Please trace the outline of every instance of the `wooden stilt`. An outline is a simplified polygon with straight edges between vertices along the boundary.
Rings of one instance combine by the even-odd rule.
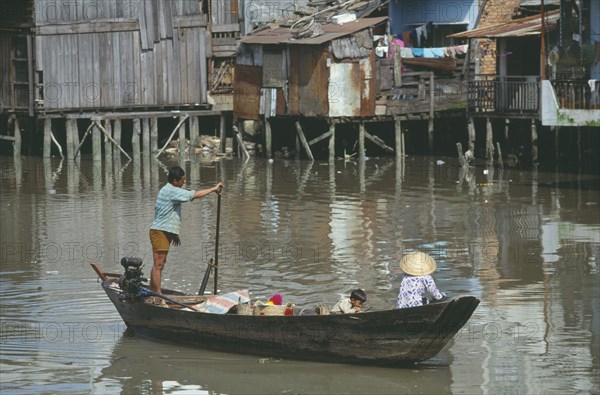
[[[102,136],[97,124],[94,122],[93,124],[91,134],[92,132],[92,146],[93,160],[96,161],[101,161],[102,157]]]
[[[328,151],[329,149],[329,161],[332,162],[335,160],[335,126],[336,126],[335,122],[331,122],[330,124],[329,131],[330,135],[329,140]]]
[[[378,136],[372,135],[365,130],[364,135],[365,133],[365,137],[383,149],[389,152],[394,152],[394,149],[386,145],[384,141],[380,138]]]
[[[178,137],[179,152],[180,156],[185,151],[186,137],[185,139],[187,126],[186,121],[189,117],[188,115],[184,116],[180,116],[180,123],[181,125],[179,129],[179,139]]]
[[[113,148],[112,143],[113,145],[112,132],[112,122],[110,119],[106,119],[104,122],[105,144],[104,143],[105,153],[106,159],[108,163],[112,163],[113,155]],[[98,126],[102,126],[101,124]]]
[[[43,158],[47,158],[51,157],[51,147],[52,141],[51,137],[52,131],[52,120],[48,118],[44,120],[44,133]]]
[[[13,154],[15,158],[20,157],[21,153],[22,141],[20,126],[19,121],[17,117],[16,118],[15,116],[13,128],[14,126],[14,135],[13,150],[14,148]]]
[[[189,118],[190,132],[190,138],[189,153],[191,157],[197,151],[195,151],[198,145],[200,140],[199,121],[199,117],[193,116]]]
[[[359,134],[358,139],[359,149],[358,154],[359,152],[359,160],[364,161],[366,156],[365,143],[365,128],[364,121],[360,121],[359,124]]]
[[[150,123],[148,118],[143,118],[145,119],[142,119],[142,151],[145,156],[151,155],[150,154]]]
[[[500,168],[503,168],[503,160],[500,143],[498,142],[496,143],[497,157],[497,162]]]
[[[298,134],[296,134],[295,139],[295,159],[298,160],[300,159],[300,139]]]
[[[98,122],[95,123],[96,127],[103,133],[104,133],[107,139],[118,148],[119,148],[122,153],[129,159],[131,160],[131,158],[123,149],[120,145],[118,145],[116,141],[110,136],[110,134],[107,129],[106,129]]]
[[[77,128],[77,119],[67,119],[65,123],[66,141],[67,159],[73,159],[76,155],[75,153],[77,145],[76,146],[73,138],[74,132],[73,130]]]
[[[249,159],[250,156],[243,142],[242,134],[239,132],[236,133],[236,138],[238,142],[239,149],[241,150],[244,155],[245,159]]]
[[[535,119],[531,119],[531,156],[532,164],[533,164],[537,163],[538,159],[538,140],[537,127]]]
[[[63,153],[62,148],[58,142],[55,138],[52,132],[50,132],[50,136],[53,143],[56,145],[58,150],[61,157],[62,158],[64,159],[64,157]]]
[[[272,158],[272,134],[270,120],[268,117],[265,117],[264,123],[265,125],[265,147],[266,155],[268,159]]]
[[[493,153],[494,149],[493,144],[493,132],[492,125],[490,119],[491,118],[486,118],[486,155],[487,163],[489,164],[493,164]]]
[[[151,118],[150,123],[150,149],[152,153],[155,153],[158,149],[158,119],[156,118]]]
[[[406,150],[405,137],[405,133],[403,132],[401,132],[401,156],[404,157],[406,156]]]
[[[140,158],[140,141],[141,127],[141,123],[139,118],[135,118],[137,119],[133,119],[132,145],[133,156],[136,161]]]
[[[508,141],[509,137],[509,131],[510,123],[510,119],[505,119],[504,136],[505,140]]]
[[[225,115],[221,112],[220,119],[220,142],[219,153],[224,154],[226,150],[226,120]]]
[[[402,126],[400,117],[396,117],[394,118],[395,140],[396,158],[398,158],[402,157],[403,153],[402,140],[402,130],[401,128]]]
[[[314,158],[309,145],[304,134],[300,124],[299,121],[296,121],[295,124],[296,129],[299,137],[310,160],[314,162]]]
[[[559,158],[559,138],[560,126],[556,126],[554,130],[555,147],[555,163],[558,164]]]
[[[120,147],[121,145],[121,126],[122,124],[120,119],[115,119],[113,127],[113,138],[115,142],[116,145]]]
[[[72,154],[72,158],[78,157],[77,156],[81,148],[87,137],[92,131],[93,127],[96,123],[92,121],[90,124],[82,137],[81,141],[74,153]],[[67,145],[67,156],[69,159],[69,150],[68,152],[69,147]]]
[[[429,152],[432,153],[434,146],[434,128],[435,106],[435,84],[434,73],[430,72],[429,84],[430,90],[430,107],[428,125],[428,144]]]
[[[458,143],[456,143],[458,158],[459,166],[465,166],[467,163],[463,152],[462,145],[459,141]]]
[[[468,145],[467,149],[472,152],[470,153],[474,156],[475,152],[475,148],[476,135],[475,130],[474,121],[472,117],[469,117],[468,122]]]

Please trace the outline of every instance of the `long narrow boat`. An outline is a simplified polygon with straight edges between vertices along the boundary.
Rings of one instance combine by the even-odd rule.
[[[202,347],[207,349],[272,357],[343,363],[396,365],[423,361],[433,357],[448,343],[469,319],[479,303],[478,299],[472,296],[453,297],[444,301],[413,308],[363,312],[358,314],[302,315],[297,308],[294,315],[243,315],[234,313],[220,314],[194,311],[194,307],[184,308],[205,301],[207,296],[191,295],[165,289],[161,290],[166,302],[156,304],[157,298],[153,296],[130,296],[118,280],[124,275],[103,272],[96,265],[92,265],[101,280],[102,287],[127,325],[136,335]]]

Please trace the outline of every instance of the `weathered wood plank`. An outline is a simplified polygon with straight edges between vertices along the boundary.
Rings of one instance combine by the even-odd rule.
[[[186,103],[188,100],[188,96],[187,98],[189,87],[187,69],[187,56],[188,58],[187,44],[189,29],[181,29],[177,35],[178,39],[178,46],[180,47],[179,54],[179,61],[178,61],[180,80],[180,95],[179,99],[180,103]]]
[[[36,28],[36,35],[40,36],[49,35],[57,35],[80,34],[114,32],[139,30],[139,22],[137,21],[100,21],[86,22],[68,23],[56,24],[38,25]]]
[[[111,49],[113,53],[113,63],[111,66],[113,70],[113,79],[115,88],[115,92],[114,99],[115,106],[120,106],[123,102],[123,83],[121,75],[121,63],[123,62],[121,52],[121,35],[124,33],[114,32],[110,34],[112,34],[112,40],[113,46]]]
[[[93,106],[96,107],[101,105],[102,87],[102,81],[100,77],[99,42],[100,33],[95,33],[91,35],[92,37],[92,50],[93,74],[92,74],[94,90]]]
[[[197,72],[199,73],[199,97],[197,94],[194,103],[207,103],[208,78],[206,57],[207,55],[207,39],[210,35],[206,28],[200,28],[200,36],[198,52],[198,63],[199,67]]]
[[[142,80],[143,78],[141,70],[141,61],[140,36],[138,31],[134,31],[132,34],[132,39],[133,49],[131,55],[133,58],[134,70],[133,79],[134,85],[133,90],[134,94],[133,101],[133,105],[139,105],[142,97],[141,91],[142,87]]]
[[[134,63],[132,54],[133,52],[133,35],[129,32],[127,32],[122,34],[121,47],[121,53],[124,61],[121,64],[121,77],[123,80],[123,88],[124,92],[123,105],[131,105],[135,104],[135,83],[136,85],[134,70]]]
[[[150,44],[148,44],[153,42],[151,41],[149,42],[148,38],[147,25],[146,14],[144,6],[140,5],[139,10],[139,26],[141,46],[142,50],[147,50],[151,48]]]
[[[172,38],[172,55],[171,60],[173,79],[173,103],[181,103],[181,81],[180,64],[181,54],[180,56],[181,49],[181,45],[179,39],[179,35],[175,32]]]
[[[99,79],[102,90],[102,93],[100,99],[100,106],[105,107],[114,103],[114,98],[112,94],[112,82],[111,67],[109,67],[112,61],[112,56],[108,57],[109,53],[112,55],[111,43],[108,37],[112,35],[111,33],[104,33],[99,35],[98,62],[100,64],[99,73]]]
[[[160,26],[159,28],[160,23],[159,10],[159,0],[148,0],[152,5],[153,31],[154,42],[156,43],[160,41]]]
[[[164,17],[165,27],[165,35],[168,39],[173,37],[173,17],[172,8],[170,2],[166,1],[168,2],[163,2]]]
[[[160,104],[165,104],[162,100],[164,87],[162,83],[162,76],[164,72],[162,58],[162,45],[159,44],[155,45],[153,53],[154,53],[154,65],[155,73],[154,77],[155,93],[155,103]]]
[[[224,24],[214,25],[211,28],[211,29],[213,33],[229,32],[239,32],[240,28],[239,24],[235,23],[226,23],[228,24]]]
[[[143,6],[140,7],[140,12],[144,13],[146,24],[147,44],[149,49],[151,49],[156,41],[154,30],[155,32],[154,26],[155,22],[154,21],[154,15],[153,8],[154,2],[151,0],[147,0],[142,2]]]

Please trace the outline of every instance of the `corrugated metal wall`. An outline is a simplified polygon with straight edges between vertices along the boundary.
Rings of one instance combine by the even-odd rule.
[[[210,40],[207,36],[206,21],[196,0],[135,0],[131,1],[107,0],[80,1],[40,0],[36,5],[36,19],[38,23],[36,42],[37,56],[36,69],[43,72],[44,88],[44,105],[46,109],[59,110],[86,108],[111,108],[141,106],[145,107],[189,105],[206,103],[207,81],[206,58],[210,55]],[[48,14],[52,8],[63,7],[58,14]]]

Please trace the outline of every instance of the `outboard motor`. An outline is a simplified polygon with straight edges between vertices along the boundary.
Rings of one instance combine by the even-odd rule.
[[[123,274],[119,278],[119,285],[122,291],[128,296],[135,296],[141,294],[142,284],[142,272],[141,267],[143,263],[141,258],[137,257],[123,257],[121,260],[121,264],[125,270]]]

